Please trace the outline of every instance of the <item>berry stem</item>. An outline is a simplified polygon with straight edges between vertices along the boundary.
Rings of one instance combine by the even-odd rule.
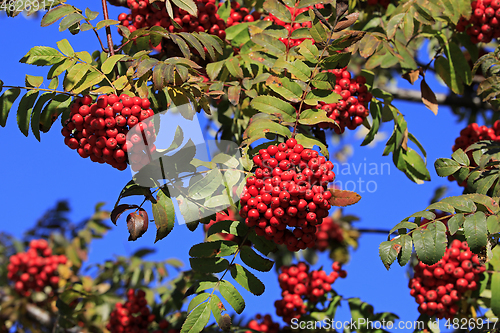
[[[110,56],[113,56],[115,53],[112,39],[111,30],[109,26],[106,26],[106,31],[108,47],[109,52]],[[109,18],[107,4],[106,0],[102,0],[102,3],[104,20],[108,20]]]

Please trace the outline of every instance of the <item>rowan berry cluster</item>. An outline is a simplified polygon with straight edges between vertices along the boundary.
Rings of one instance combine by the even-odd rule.
[[[305,39],[310,39],[314,45],[314,40],[310,38],[291,38],[293,31],[298,30],[296,29],[306,28],[310,29],[312,27],[312,23],[310,21],[299,23],[294,22],[296,17],[300,14],[309,10],[312,6],[301,8],[297,8],[286,6],[290,12],[292,17],[292,23],[287,23],[282,21],[272,14],[270,14],[263,19],[263,20],[272,22],[277,25],[283,26],[288,32],[288,36],[284,38],[280,36],[279,40],[287,46],[291,47],[300,45]],[[321,3],[315,6],[320,9],[324,7]]]
[[[43,239],[32,240],[29,245],[29,249],[25,252],[18,253],[11,256],[7,269],[7,278],[14,282],[14,288],[17,293],[28,298],[33,291],[43,291],[46,286],[50,286],[53,290],[58,288],[59,278],[57,268],[59,264],[66,264],[67,258],[63,255],[53,255],[47,241]]]
[[[129,289],[127,292],[127,301],[124,303],[117,303],[114,310],[110,313],[110,320],[106,327],[111,333],[130,333],[134,332],[145,333],[149,332],[148,328],[151,323],[155,321],[156,317],[151,312],[147,305],[147,301],[145,298],[146,293],[142,290]]]
[[[217,10],[223,3],[217,4],[215,0],[195,0],[198,10],[198,16],[193,16],[186,11],[177,7],[173,7],[173,19],[182,29],[176,28],[170,19],[164,2],[160,2],[150,3],[146,0],[127,0],[127,5],[131,10],[131,14],[121,13],[117,19],[132,32],[140,28],[146,28],[154,26],[160,26],[171,32],[207,32],[224,40],[226,35],[225,30],[228,27],[241,22],[252,22],[260,18],[260,13],[256,12],[250,13],[247,8],[242,7],[236,2],[231,2],[231,12],[229,18],[225,21],[217,14]]]
[[[390,0],[368,0],[367,3],[370,6],[375,6],[379,5],[386,9],[387,9],[388,5],[390,4]]]
[[[275,301],[276,314],[281,317],[285,322],[290,323],[294,318],[299,319],[301,315],[306,314],[306,304],[303,302],[313,303],[317,303],[324,295],[332,290],[331,285],[335,282],[338,277],[345,278],[347,275],[346,271],[341,269],[341,263],[335,262],[332,265],[333,272],[328,275],[322,270],[317,270],[309,271],[309,267],[305,262],[301,262],[296,265],[286,266],[282,266],[280,269],[281,272],[278,278],[282,293],[283,299]]]
[[[71,111],[70,116],[61,132],[65,139],[65,144],[72,149],[76,150],[81,157],[86,158],[90,157],[93,162],[106,163],[122,171],[127,168],[127,163],[131,164],[136,171],[150,162],[148,155],[156,150],[154,143],[156,136],[153,122],[148,119],[154,115],[147,98],[131,97],[125,94],[119,95],[111,94],[100,96],[94,104],[90,96],[86,96],[76,99],[70,107]],[[128,159],[127,152],[134,152],[130,155],[132,160]],[[149,152],[143,152],[146,148]]]
[[[476,44],[480,42],[489,43],[494,38],[500,37],[500,0],[476,0],[471,2],[472,10],[472,15],[468,20],[463,17],[461,17],[457,24],[456,29],[461,32],[465,31],[471,37],[471,42]]]
[[[329,248],[331,242],[342,243],[344,240],[343,231],[340,225],[330,217],[327,217],[323,219],[322,223],[318,226],[316,234],[316,242],[315,249],[316,249],[322,252]]]
[[[311,149],[306,149],[294,139],[292,138],[277,145],[269,145],[267,149],[259,149],[259,154],[253,157],[253,161],[257,168],[254,172],[254,176],[248,177],[241,198],[241,205],[240,216],[244,218],[247,227],[254,227],[258,236],[265,236],[267,240],[272,240],[277,244],[286,244],[289,251],[296,251],[300,249],[311,248],[315,246],[317,226],[328,215],[328,211],[331,207],[329,200],[332,195],[327,189],[327,185],[334,180],[333,164],[317,152]],[[294,228],[293,232],[286,227]]]
[[[254,319],[253,319],[248,323],[247,327],[256,331],[264,333],[279,333],[280,331],[280,324],[273,321],[271,315],[267,314],[263,316],[261,314],[257,314]],[[246,331],[246,333],[251,333],[251,331]]]
[[[455,239],[445,253],[442,259],[437,263],[431,266],[426,265],[421,262],[414,267],[414,277],[409,281],[410,293],[419,305],[418,312],[439,318],[453,318],[459,311],[459,302],[467,290],[475,290],[478,286],[480,276],[485,270],[484,265],[481,265],[476,254],[471,252],[466,242],[462,242]]]
[[[500,121],[497,120],[494,124],[492,128],[485,126],[480,126],[476,123],[469,124],[468,126],[460,131],[460,136],[455,139],[455,143],[452,148],[453,152],[459,149],[465,150],[471,145],[479,141],[484,140],[489,140],[500,141]],[[468,152],[469,157],[472,166],[477,166],[472,158],[472,152]],[[451,181],[453,181],[456,179],[451,175],[447,178]],[[465,187],[466,185],[466,181],[462,182],[464,183],[458,185]]]
[[[320,123],[318,127],[325,128],[333,128],[336,134],[340,134],[344,133],[346,127],[352,131],[357,127],[362,124],[364,120],[369,114],[368,107],[368,102],[372,99],[372,95],[368,90],[365,77],[361,76],[353,78],[346,68],[329,70],[336,76],[336,84],[334,88],[335,92],[343,98],[336,103],[328,104],[320,102],[321,109],[325,110],[328,117],[336,122],[334,123]]]

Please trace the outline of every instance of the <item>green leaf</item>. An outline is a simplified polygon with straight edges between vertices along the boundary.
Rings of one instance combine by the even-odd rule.
[[[25,96],[24,95],[20,101],[17,114],[17,120],[19,128],[23,134],[27,137],[29,129],[29,124],[31,119],[31,115],[34,104],[38,96],[39,92],[35,90],[30,90]]]
[[[264,33],[258,33],[252,36],[251,35],[251,40],[256,44],[261,46],[265,48],[266,52],[272,55],[279,56],[283,55],[286,51],[286,46],[276,38]]]
[[[389,231],[389,234],[391,234],[395,231],[399,229],[408,229],[412,230],[418,227],[419,226],[415,223],[406,221],[401,221],[403,222],[400,222]]]
[[[446,235],[446,228],[442,222],[438,221],[428,224],[426,229],[417,229],[412,234],[414,244],[419,260],[426,264],[431,265],[440,260],[443,256],[446,249],[447,240]]]
[[[461,168],[460,164],[456,161],[449,159],[444,158],[441,158],[437,159],[434,165],[438,176],[442,177],[446,177],[451,175]]]
[[[320,21],[316,18],[314,18],[312,26],[310,29],[310,33],[312,38],[313,38],[316,43],[325,42],[326,42],[328,38],[326,29],[325,28]],[[309,11],[312,12],[312,11],[313,10]]]
[[[200,243],[195,245],[190,249],[189,254],[192,257],[198,257],[202,258],[207,257],[222,257],[231,255],[235,254],[238,249],[238,244],[232,241],[222,240],[216,240],[218,241]]]
[[[489,215],[487,219],[487,224],[488,232],[491,234],[495,234],[500,232],[500,217],[496,215]]]
[[[222,175],[219,169],[216,168],[207,173],[207,175],[189,187],[188,193],[190,198],[195,199],[193,200],[198,200],[206,198],[210,196],[218,189],[222,182]]]
[[[46,13],[42,18],[41,22],[41,26],[44,27],[48,26],[56,22],[63,17],[72,13],[76,13],[76,9],[72,6],[64,4],[61,5],[54,8],[53,8]]]
[[[387,270],[389,270],[392,263],[394,262],[397,257],[401,247],[396,241],[385,241],[380,244],[379,249],[379,256]]]
[[[397,29],[402,22],[404,17],[406,13],[400,13],[395,15],[389,20],[389,21],[386,26],[386,34],[388,38],[388,39],[392,39],[395,35]]]
[[[59,30],[60,32],[65,31],[65,30],[70,28],[77,23],[85,19],[85,17],[79,13],[72,13],[62,19],[59,26]],[[116,21],[116,22],[120,23],[117,21]]]
[[[63,84],[65,91],[72,91],[75,86],[80,82],[90,69],[89,65],[85,63],[78,63],[69,69],[64,79]]]
[[[284,5],[280,3],[276,0],[266,0],[263,5],[264,10],[272,14],[282,21],[288,23],[292,21],[292,17],[290,11]]]
[[[211,311],[216,321],[220,328],[222,321],[221,308],[223,308],[219,306],[223,305],[218,296],[214,294],[213,294],[210,300],[210,305]]]
[[[435,60],[434,65],[436,71],[441,78],[450,89],[455,93],[460,95],[463,94],[463,82],[459,81],[457,76],[453,68],[450,68],[450,64],[449,60],[445,58],[440,56]]]
[[[85,13],[85,14],[89,20],[93,20],[98,17],[99,13],[100,12],[95,12],[91,10],[88,8],[86,8]]]
[[[280,135],[284,137],[290,137],[291,133],[288,128],[280,124],[274,122],[269,118],[265,118],[261,116],[268,116],[264,114],[256,114],[250,121],[248,126],[243,135],[244,140],[246,145],[249,145],[257,140],[261,138],[265,138],[267,133],[274,133]]]
[[[299,123],[303,125],[313,125],[321,123],[335,123],[335,121],[329,118],[327,115],[326,111],[322,109],[316,109],[312,108],[314,109],[308,109],[301,111],[299,119]]]
[[[118,61],[125,57],[125,55],[121,54],[116,54],[118,55],[114,55],[106,59],[104,63],[102,65],[101,70],[104,74],[108,74],[112,72],[115,66]]]
[[[47,73],[47,78],[50,79],[57,77],[69,68],[75,65],[77,61],[76,59],[64,59],[64,60],[60,62],[53,65],[49,71],[48,75]]]
[[[318,61],[319,56],[319,52],[318,48],[314,45],[313,45],[311,40],[309,39],[305,39],[298,47],[298,51],[301,55],[305,57],[306,60],[312,63],[317,63]]]
[[[370,112],[372,116],[373,121],[371,125],[371,127],[365,138],[361,144],[361,146],[364,146],[369,144],[374,140],[375,136],[378,132],[380,126],[382,114],[382,107],[381,103],[377,100],[377,102],[371,102],[370,105]]]
[[[27,87],[32,87],[37,88],[41,86],[43,82],[43,77],[41,76],[33,76],[26,74],[25,79],[25,83]]]
[[[258,96],[254,98],[250,104],[253,108],[264,113],[272,115],[283,121],[290,122],[294,122],[296,118],[296,113],[295,109],[291,104],[284,101],[278,98],[271,96]]]
[[[264,237],[257,236],[254,231],[253,231],[249,233],[248,238],[252,243],[257,250],[264,255],[267,256],[269,253],[274,252],[277,250],[276,244],[273,242],[264,238]]]
[[[464,233],[468,244],[470,248],[473,253],[480,253],[487,244],[488,240],[487,226],[486,217],[484,213],[479,211],[474,214],[469,215],[465,217],[464,226]]]
[[[156,203],[152,203],[153,217],[154,215],[155,223],[157,228],[157,232],[156,236],[155,243],[160,240],[167,236],[172,230],[174,226],[175,222],[175,211],[173,203],[171,198],[166,195],[162,189],[158,193],[156,200]]]
[[[243,262],[250,267],[262,272],[266,272],[271,270],[274,264],[274,262],[266,258],[264,258],[257,254],[251,247],[247,246],[242,246],[240,250],[240,257]]]
[[[496,272],[493,272],[491,278],[491,299],[490,304],[492,312],[494,313],[496,317],[500,317],[500,273]]]
[[[220,280],[219,290],[221,294],[228,303],[232,306],[236,313],[241,314],[245,307],[245,303],[243,298],[235,287],[231,283],[226,280]]]
[[[228,206],[231,205],[230,198],[227,193],[226,193],[219,195],[209,198],[205,201],[204,206],[210,208],[216,208],[221,207],[219,208],[223,209]]]
[[[188,315],[181,328],[181,333],[197,333],[201,332],[208,323],[210,319],[210,312],[211,314],[209,301],[201,304],[192,311]]]
[[[54,48],[41,46],[34,46],[19,62],[38,66],[44,66],[53,65],[62,61],[67,58]]]
[[[464,214],[462,212],[461,214],[457,214],[450,218],[448,221],[447,225],[451,235],[453,235],[457,232],[459,228],[461,228],[465,220]]]
[[[197,7],[195,2],[192,0],[172,0],[173,3],[181,9],[185,10],[186,11],[191,15],[197,17],[198,13]]]
[[[440,202],[435,202],[426,208],[426,210],[430,210],[432,209],[450,213],[454,214],[455,212],[455,210],[453,206],[448,203]]]
[[[413,244],[411,236],[404,234],[406,235],[401,235],[399,239],[398,239],[400,246],[401,244],[401,249],[398,255],[398,262],[401,267],[406,265],[409,261],[411,259],[411,255],[413,250]]]
[[[77,94],[81,93],[87,89],[91,88],[96,85],[100,84],[105,78],[105,75],[95,71],[87,74],[83,79],[83,80],[78,83],[73,89],[73,93]]]
[[[306,82],[310,79],[312,72],[310,68],[306,64],[300,60],[296,60],[293,62],[286,61],[282,59],[278,59],[275,63],[273,68],[282,68],[287,70],[299,80]],[[280,44],[284,45],[283,43]]]
[[[13,89],[6,90],[2,96],[0,98],[0,126],[5,127],[7,119],[9,112],[12,107],[13,104],[17,98],[20,94],[21,90],[18,88],[11,88]]]
[[[470,213],[475,212],[477,208],[473,201],[463,194],[462,196],[460,196],[448,197],[441,200],[441,202],[449,203],[451,205],[457,210],[459,210],[466,213]]]
[[[55,97],[56,93],[52,92],[48,92],[43,94],[42,94],[36,103],[34,107],[32,112],[31,123],[31,128],[34,135],[39,142],[40,140],[40,118],[42,110],[43,107],[45,103]]]
[[[217,13],[222,20],[227,21],[231,13],[231,10],[230,1],[224,1],[217,11]]]
[[[311,91],[307,94],[305,98],[304,103],[308,105],[315,106],[319,104],[320,102],[324,102],[326,104],[330,104],[337,103],[341,98],[341,96],[335,92],[326,90],[325,90],[316,89]]]
[[[231,276],[244,288],[248,291],[255,295],[259,296],[263,294],[265,290],[265,285],[254,275],[244,267],[238,264],[235,264],[230,267]]]
[[[246,227],[245,223],[241,223],[239,221],[224,220],[226,221],[220,221],[211,225],[207,231],[207,238],[214,234],[219,233],[226,232],[224,233],[232,234],[238,236],[244,236],[248,230],[248,227]]]
[[[187,311],[189,313],[199,305],[207,300],[210,296],[210,294],[208,293],[201,293],[193,298],[190,302],[188,306]]]
[[[96,25],[95,29],[98,30],[107,26],[117,25],[121,22],[116,20],[110,19],[106,20],[103,20],[98,22]]]
[[[231,75],[237,78],[243,79],[244,76],[243,71],[241,67],[237,58],[233,57],[225,61],[225,66],[228,70]]]
[[[423,180],[430,181],[430,174],[426,167],[425,161],[422,158],[414,149],[408,148],[405,154],[402,155],[407,165],[407,169],[413,174],[416,174],[417,178]]]
[[[56,43],[60,51],[64,54],[69,57],[73,57],[75,54],[75,53],[72,47],[67,39],[64,39]]]
[[[223,258],[210,257],[212,258],[189,258],[190,264],[193,270],[202,273],[219,273],[225,271],[229,266],[229,261]]]
[[[266,81],[266,85],[270,88],[275,92],[288,101],[294,103],[299,103],[302,95],[302,89],[299,84],[285,77],[280,78],[275,76],[270,76]],[[257,97],[263,97],[259,96]]]

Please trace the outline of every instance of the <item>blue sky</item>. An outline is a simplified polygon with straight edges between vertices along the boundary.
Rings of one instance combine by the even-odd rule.
[[[0,173],[3,177],[1,198],[4,208],[2,230],[19,236],[41,216],[44,211],[62,199],[68,200],[72,211],[69,217],[78,222],[91,215],[96,203],[105,201],[107,209],[111,209],[121,189],[132,178],[129,170],[121,172],[107,165],[93,163],[88,159],[83,159],[63,144],[59,119],[50,132],[42,135],[41,143],[37,141],[31,132],[27,139],[17,127],[14,109],[8,119],[6,128],[0,128],[0,153],[4,161],[0,165]],[[433,164],[438,157],[450,157],[453,143],[459,132],[467,124],[457,122],[457,118],[445,107],[440,107],[437,117],[421,104],[400,102],[394,102],[407,119],[409,131],[415,135],[426,149],[428,154],[428,165],[432,181],[421,185],[414,184],[403,174],[393,166],[391,157],[382,157],[385,140],[372,147],[360,147],[361,140],[352,132],[346,131],[342,142],[353,145],[353,154],[348,161],[351,165],[351,171],[337,171],[337,181],[359,183],[360,179],[366,183],[371,182],[370,188],[355,188],[362,197],[360,202],[345,209],[345,213],[358,216],[360,220],[354,224],[360,228],[389,229],[407,216],[426,207],[436,188],[444,185],[449,186],[448,195],[460,195],[462,190],[455,185],[436,175]],[[358,297],[374,306],[376,312],[389,311],[397,313],[403,321],[417,320],[417,305],[409,294],[407,268],[394,265],[388,273],[378,257],[378,245],[387,237],[382,234],[363,234],[359,241],[360,247],[352,253],[351,262],[345,266],[349,277],[335,281],[334,290],[346,297]],[[12,19],[0,15],[0,30],[2,34],[2,48],[0,78],[7,85],[24,85],[24,74],[46,76],[46,69],[22,64],[18,62],[32,46],[41,45],[56,47],[56,42],[65,38],[69,40],[76,51],[94,51],[100,46],[93,33],[88,32],[73,36],[68,32],[59,33],[57,25],[40,29],[39,19],[28,19],[22,16]],[[191,232],[184,226],[176,224],[171,235],[154,245],[154,226],[140,239],[135,242],[130,242],[123,217],[104,239],[95,242],[90,254],[89,263],[101,262],[116,255],[127,255],[142,247],[154,247],[158,252],[147,259],[181,258],[186,264],[190,246],[203,240],[201,231]],[[247,318],[258,312],[274,313],[273,302],[280,297],[276,274],[272,272],[266,274],[257,272],[257,276],[265,282],[267,291],[261,296],[256,297],[243,290],[242,294],[247,302],[247,308],[243,314]],[[100,0],[69,2],[95,10],[100,11]],[[428,75],[427,82],[437,92],[446,92],[446,88]],[[382,174],[364,174],[364,164],[369,172],[374,167],[371,163],[380,166],[385,163]],[[330,271],[331,262],[325,254],[320,254],[320,261],[314,268],[325,266]],[[338,313],[338,319],[350,318],[345,301]],[[116,18],[123,9],[110,6],[110,18]],[[380,130],[388,135],[392,130],[392,123],[385,123]],[[406,82],[401,82],[403,87],[417,89],[419,82],[413,88]],[[340,148],[331,142],[330,153]],[[115,41],[119,41],[118,35],[113,31]],[[357,175],[353,169],[362,166]]]

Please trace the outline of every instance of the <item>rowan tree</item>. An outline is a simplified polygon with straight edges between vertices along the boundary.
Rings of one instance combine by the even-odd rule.
[[[363,231],[352,224],[356,217],[344,214],[343,207],[354,205],[362,198],[358,193],[336,188],[335,150],[340,152],[344,133],[366,127],[361,149],[373,142],[382,125],[393,129],[381,153],[412,183],[431,182],[425,148],[411,132],[404,113],[392,103],[401,100],[419,103],[437,115],[440,106],[448,106],[465,123],[448,155],[432,162],[437,174],[464,188],[462,195],[446,197],[438,191],[427,207],[396,222],[378,248],[381,261],[388,270],[395,261],[410,268],[409,287],[426,332],[435,329],[430,322],[443,318],[452,330],[465,321],[468,328],[493,320],[500,314],[500,254],[498,249],[500,201],[499,162],[500,121],[497,115],[500,60],[496,40],[500,35],[500,0],[449,0],[337,1],[305,0],[226,1],[204,0],[113,0],[88,3],[89,9],[71,1],[18,0],[1,2],[0,9],[9,17],[41,15],[41,29],[57,23],[60,31],[96,35],[95,45],[79,45],[66,38],[53,45],[34,45],[19,62],[44,68],[46,76],[25,75],[25,86],[19,87],[0,80],[0,125],[5,128],[9,114],[16,112],[17,125],[25,137],[31,133],[39,142],[48,131],[61,131],[61,144],[75,151],[74,158],[104,164],[118,172],[133,171],[132,179],[124,186],[112,211],[106,212],[99,203],[90,219],[80,224],[69,223],[67,203],[60,202],[27,231],[21,241],[3,233],[0,251],[0,323],[2,331],[32,332],[250,332],[315,331],[308,327],[296,329],[294,323],[334,318],[338,305],[348,304],[353,319],[364,318],[373,322],[395,322],[397,314],[377,311],[360,298],[346,298],[334,290],[336,279],[350,279],[344,266]],[[148,249],[96,265],[90,275],[85,262],[93,240],[104,237],[109,228],[127,228],[133,242],[156,227],[156,244],[174,237],[176,219],[193,232],[204,233],[204,241],[191,246],[188,270],[181,270],[179,260],[147,261]],[[202,114],[216,130],[208,156],[198,155],[206,148],[191,141],[188,125],[171,128],[163,116],[175,114],[194,124]],[[250,314],[251,320],[242,322],[246,297],[259,297],[274,305],[275,313]],[[277,275],[282,299],[266,299],[264,283],[258,277],[267,274]],[[435,94],[425,75],[436,75],[448,89],[446,94]],[[327,251],[332,261],[318,268],[317,253]],[[124,9],[118,17],[109,17],[108,4]],[[366,324],[358,332],[381,332]],[[415,89],[400,89],[402,80],[408,81]],[[328,146],[332,136],[340,142],[338,147]],[[166,144],[161,138],[166,133],[173,138]],[[428,54],[430,61],[422,64],[422,53]],[[112,31],[118,31],[121,39],[112,39]],[[179,274],[169,280],[169,269]],[[96,21],[101,10],[105,20]],[[244,296],[235,285],[248,291]]]

